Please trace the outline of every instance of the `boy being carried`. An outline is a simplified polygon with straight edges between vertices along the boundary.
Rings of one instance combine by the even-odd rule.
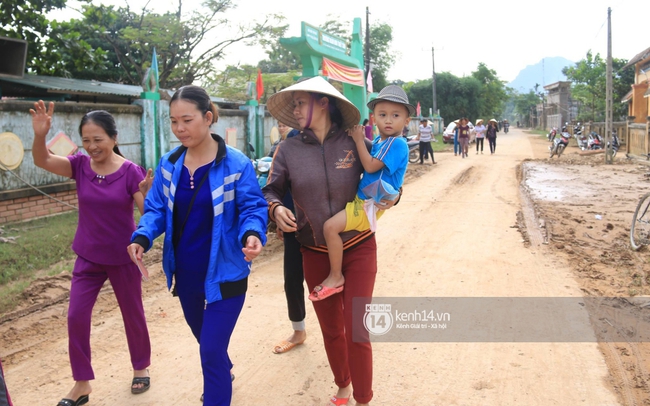
[[[343,243],[339,233],[352,230],[364,231],[370,229],[375,232],[377,219],[383,214],[383,210],[376,208],[384,200],[396,200],[403,182],[408,162],[409,149],[405,138],[400,137],[402,130],[410,121],[410,116],[416,115],[416,108],[409,103],[407,95],[399,86],[389,85],[380,92],[377,98],[367,104],[372,111],[380,135],[373,141],[371,153],[369,152],[364,141],[363,127],[359,125],[350,130],[350,135],[354,139],[359,157],[365,171],[359,185],[355,199],[347,204],[345,209],[339,212],[324,223],[324,236],[327,244],[330,263],[330,274],[321,284],[316,286],[309,296],[312,301],[322,300],[343,290],[345,279],[342,273]]]

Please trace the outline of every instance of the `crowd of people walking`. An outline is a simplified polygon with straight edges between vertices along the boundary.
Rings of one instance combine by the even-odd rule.
[[[72,248],[77,255],[71,284],[68,317],[69,356],[74,384],[56,406],[79,406],[89,402],[95,376],[91,364],[90,328],[92,307],[105,280],[110,280],[122,313],[133,372],[129,389],[134,396],[151,389],[151,347],[142,298],[143,257],[158,236],[164,235],[162,264],[169,290],[177,297],[189,330],[198,344],[203,380],[203,392],[195,396],[208,406],[231,404],[234,373],[227,347],[244,306],[252,262],[266,245],[268,221],[275,223],[284,247],[283,279],[291,334],[270,348],[274,354],[284,354],[306,342],[306,308],[304,282],[318,319],[331,372],[338,389],[330,398],[331,405],[346,405],[351,398],[359,405],[368,405],[373,397],[373,353],[368,334],[353,337],[352,326],[364,324],[352,311],[352,298],[371,298],[378,273],[376,240],[377,220],[399,202],[409,154],[406,137],[415,109],[400,86],[388,85],[368,105],[374,117],[360,125],[360,112],[351,102],[322,77],[301,80],[271,96],[267,102],[269,112],[277,120],[280,137],[271,147],[272,166],[266,184],[261,189],[250,159],[211,130],[220,114],[203,87],[185,86],[177,90],[170,100],[169,125],[181,145],[163,156],[157,168],[146,170],[123,157],[118,146],[118,132],[114,118],[105,111],[89,111],[80,121],[79,132],[85,153],[62,158],[50,152],[45,143],[54,115],[54,103],[35,102],[31,111],[34,134],[32,153],[36,166],[76,181],[79,205],[79,222]],[[456,121],[453,153],[467,159],[471,134],[476,138],[476,154],[482,154],[486,137],[492,154],[496,152],[497,121],[479,119],[473,128],[465,116]],[[420,117],[417,133],[420,165],[429,159],[436,165],[432,143],[437,141],[430,121]],[[11,405],[0,366],[0,397]],[[134,204],[142,215],[136,227],[133,215]]]

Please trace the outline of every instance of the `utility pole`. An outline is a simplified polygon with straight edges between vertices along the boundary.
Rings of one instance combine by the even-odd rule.
[[[369,17],[370,13],[368,7],[366,7],[366,24],[365,47],[365,79],[367,80],[370,70],[370,38]]]
[[[435,63],[434,47],[432,46],[431,50],[432,52],[432,101],[433,115],[437,115],[437,106],[436,85]]]
[[[613,123],[613,93],[612,53],[612,48],[611,17],[611,8],[608,8],[608,27],[607,50],[606,82],[606,114],[605,137],[605,164],[613,164],[611,138]]]

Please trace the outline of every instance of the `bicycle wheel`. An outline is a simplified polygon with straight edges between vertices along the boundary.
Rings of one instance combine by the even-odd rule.
[[[634,250],[638,250],[641,246],[650,244],[650,193],[646,193],[640,200],[633,216],[630,232],[630,239],[631,245]]]

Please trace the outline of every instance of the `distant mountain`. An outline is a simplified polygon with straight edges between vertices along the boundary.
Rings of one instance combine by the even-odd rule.
[[[542,87],[559,81],[567,81],[566,77],[562,73],[562,69],[567,66],[572,66],[576,63],[562,57],[549,57],[542,60],[534,65],[530,65],[520,71],[516,78],[507,85],[520,93],[527,93],[534,88],[535,84],[539,84],[541,92]]]

